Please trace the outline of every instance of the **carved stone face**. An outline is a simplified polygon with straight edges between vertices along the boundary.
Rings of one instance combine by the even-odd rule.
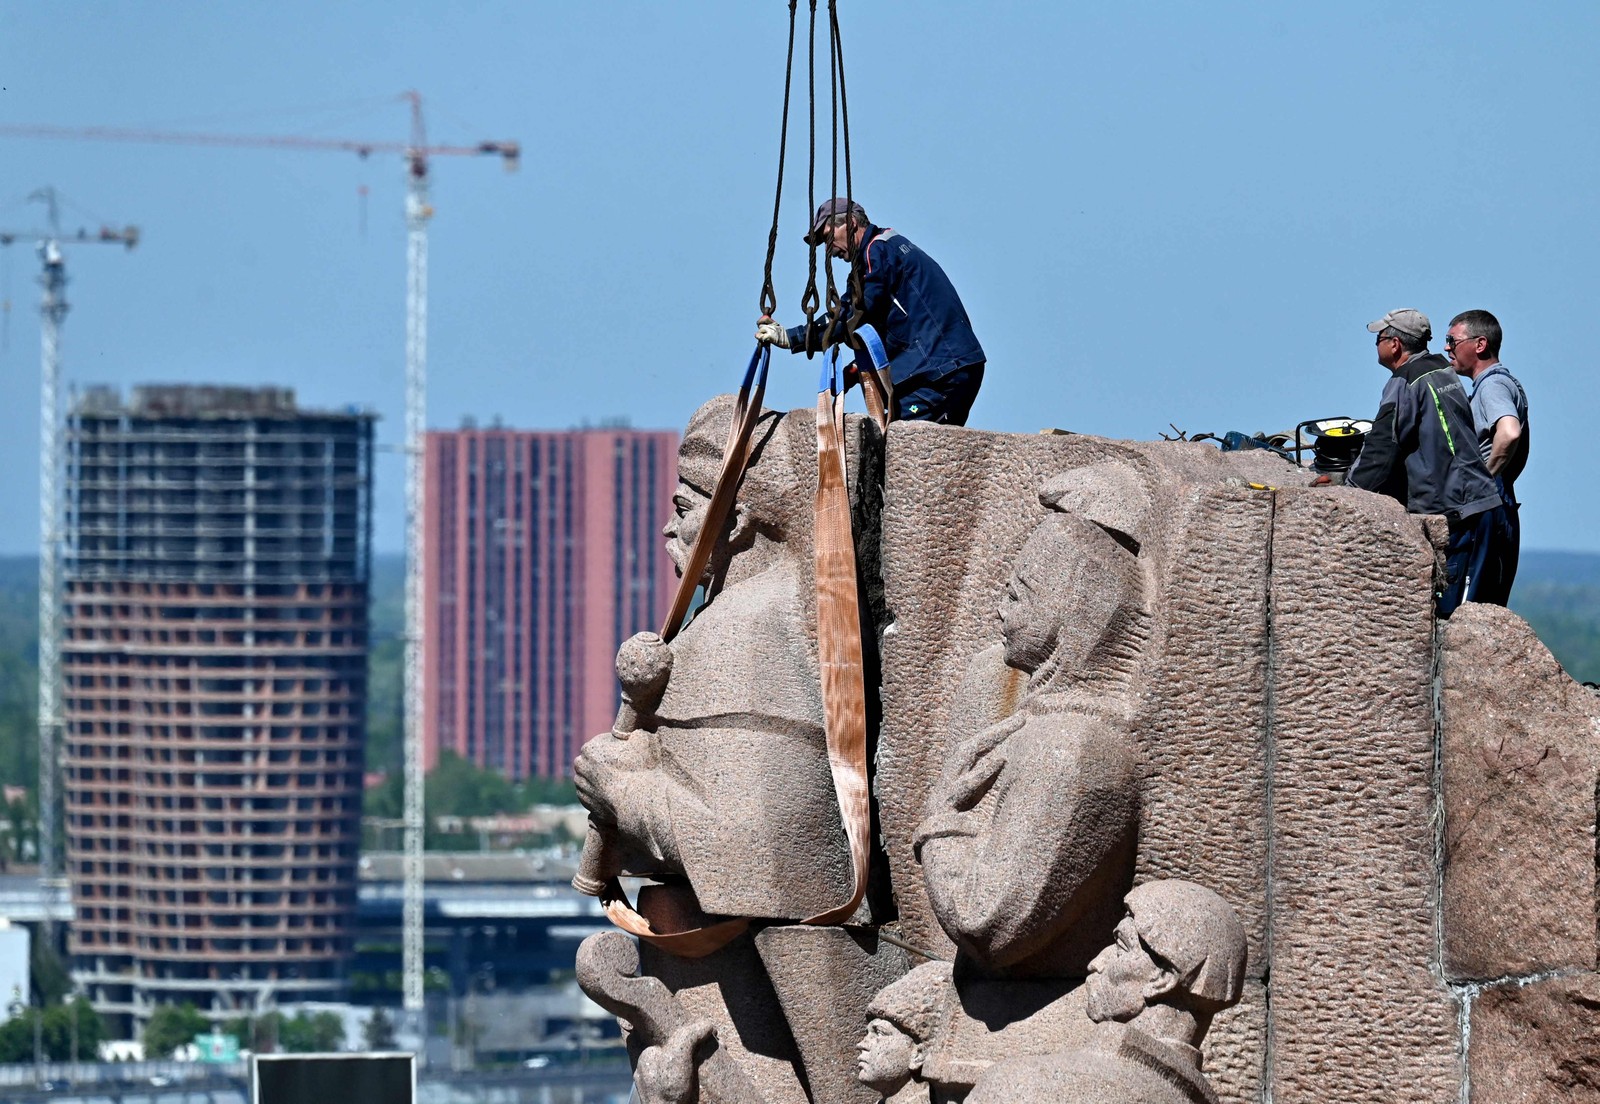
[[[1095,1022],[1128,1022],[1145,1010],[1148,996],[1159,990],[1164,970],[1151,956],[1141,941],[1131,916],[1123,919],[1116,928],[1114,942],[1089,963],[1089,975],[1085,983],[1087,1014]]]
[[[673,497],[674,512],[663,528],[662,533],[666,539],[666,550],[680,576],[686,568],[691,551],[704,522],[707,509],[710,503],[710,496],[685,483],[680,481]]]
[[[886,1096],[893,1094],[909,1080],[914,1068],[920,1066],[916,1043],[890,1021],[880,1017],[871,1020],[863,1037],[856,1045],[860,1055],[858,1062],[858,1080]]]
[[[1056,648],[1058,619],[1047,594],[1041,593],[1040,588],[1045,582],[1043,556],[1038,554],[1030,542],[1007,584],[998,612],[1001,623],[1005,662],[1011,667],[1030,672],[1035,671]]]

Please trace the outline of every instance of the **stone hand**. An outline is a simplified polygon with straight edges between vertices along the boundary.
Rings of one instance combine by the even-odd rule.
[[[964,741],[955,752],[934,794],[941,808],[964,811],[974,807],[1005,768],[1007,757],[1005,747],[1007,739],[1021,728],[1023,718],[1013,717],[990,726]]]
[[[647,739],[622,739],[610,733],[597,736],[586,744],[574,763],[574,782],[581,802],[598,822],[615,824],[628,801],[634,776],[654,765],[650,759]]]
[[[638,1057],[635,1074],[642,1104],[695,1104],[698,1100],[698,1068],[701,1060],[695,1056],[703,1045],[716,1038],[716,1028],[709,1020],[697,1019],[674,1028],[664,1043],[645,1048]]]

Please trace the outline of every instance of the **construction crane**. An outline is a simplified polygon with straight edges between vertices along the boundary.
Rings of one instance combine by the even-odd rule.
[[[514,141],[487,141],[461,146],[427,144],[421,94],[410,90],[400,97],[410,105],[410,141],[402,142],[292,136],[212,134],[101,127],[77,128],[14,124],[0,125],[0,137],[9,137],[350,152],[364,158],[373,154],[399,153],[406,166],[407,285],[405,359],[406,550],[405,615],[406,620],[404,733],[405,829],[403,920],[403,1006],[409,1011],[420,1012],[424,1005],[423,966],[423,888],[424,786],[422,724],[423,674],[420,657],[422,617],[422,452],[426,413],[426,375],[428,223],[434,211],[429,203],[430,159],[441,156],[497,156],[509,172],[520,163],[520,144]]]
[[[27,199],[46,205],[48,228],[28,231],[0,230],[0,245],[8,246],[21,239],[35,242],[41,265],[40,503],[38,748],[39,784],[37,842],[41,872],[46,884],[58,883],[62,869],[54,825],[62,739],[60,644],[62,508],[60,482],[63,466],[60,444],[60,335],[68,311],[64,244],[120,244],[131,250],[139,240],[139,230],[132,225],[119,229],[103,226],[94,231],[81,228],[71,235],[61,232],[58,191],[47,185],[31,193]]]

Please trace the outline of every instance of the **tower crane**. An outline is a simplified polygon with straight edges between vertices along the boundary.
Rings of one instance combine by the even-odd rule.
[[[404,735],[405,755],[403,942],[403,1005],[409,1012],[423,1009],[423,838],[424,834],[422,709],[423,677],[420,655],[422,623],[422,452],[426,413],[426,378],[428,223],[434,211],[429,203],[430,159],[441,156],[497,156],[509,172],[519,167],[521,149],[517,141],[482,141],[472,145],[428,145],[421,96],[410,90],[400,97],[410,105],[410,140],[401,142],[277,135],[241,135],[104,127],[79,128],[18,124],[0,125],[0,137],[32,138],[349,152],[365,158],[373,154],[399,153],[406,167],[407,282],[405,359],[406,551],[405,618],[406,622]]]
[[[39,789],[37,835],[41,873],[47,882],[56,882],[62,870],[54,827],[62,739],[60,644],[61,577],[59,560],[63,533],[60,482],[63,467],[59,433],[61,422],[59,401],[61,328],[69,309],[66,296],[65,244],[120,244],[131,250],[139,240],[138,227],[78,229],[75,234],[64,234],[60,227],[59,196],[55,188],[46,185],[30,194],[28,199],[46,205],[48,228],[22,231],[0,229],[0,245],[8,246],[19,240],[34,241],[41,263],[40,511],[38,697]]]

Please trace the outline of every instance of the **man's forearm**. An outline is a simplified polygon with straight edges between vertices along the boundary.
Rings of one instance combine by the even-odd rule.
[[[1508,462],[1516,443],[1521,437],[1521,425],[1519,419],[1507,414],[1496,421],[1489,457],[1485,463],[1490,475],[1498,475]]]

